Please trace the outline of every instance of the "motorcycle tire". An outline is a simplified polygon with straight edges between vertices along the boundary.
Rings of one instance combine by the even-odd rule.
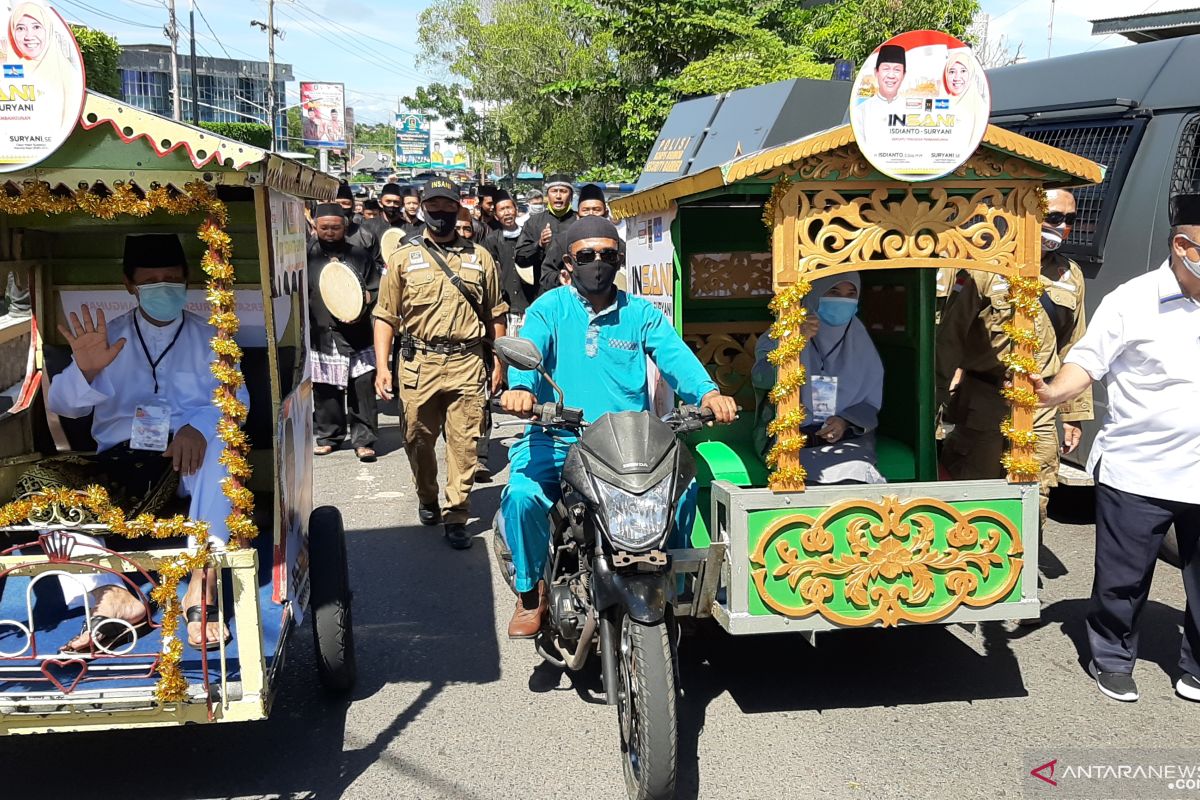
[[[312,512],[309,524],[310,613],[314,638],[318,676],[326,692],[335,695],[343,695],[353,690],[357,675],[351,607],[351,594],[343,522],[339,509],[323,505]]]
[[[673,650],[667,621],[645,626],[624,614],[620,624],[619,651],[617,655],[618,711],[624,776],[629,800],[664,800],[674,797],[677,772],[677,699]]]

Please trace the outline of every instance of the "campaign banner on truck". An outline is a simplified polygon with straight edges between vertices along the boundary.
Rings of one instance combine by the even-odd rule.
[[[668,210],[633,216],[626,223],[626,279],[630,294],[641,297],[650,302],[664,314],[671,323],[675,324],[675,250],[672,240],[671,229],[676,213],[674,207]],[[661,416],[669,412],[675,402],[673,392],[651,360],[647,359],[647,384],[650,390],[655,413]]]
[[[330,83],[300,82],[300,103],[303,145],[307,147],[346,148],[346,138],[344,88],[343,83]]]
[[[395,114],[395,159],[397,167],[425,164],[431,160],[431,121],[426,114],[403,112]]]
[[[44,2],[0,0],[0,14],[5,26],[0,39],[0,62],[3,79],[0,83],[0,167],[0,173],[11,172],[33,166],[53,154],[68,138],[80,117],[85,99],[85,71],[79,47],[70,29],[54,9]]]
[[[941,32],[921,30],[901,34],[880,45],[864,62],[851,93],[850,118],[857,144],[868,161],[881,172],[897,180],[922,181],[935,179],[950,173],[967,161],[982,140],[990,115],[990,91],[984,70],[972,50],[960,40]]]

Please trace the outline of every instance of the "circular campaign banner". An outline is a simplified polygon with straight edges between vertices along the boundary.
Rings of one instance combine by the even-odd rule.
[[[856,141],[864,156],[877,170],[895,179],[907,181],[933,180],[952,172],[969,158],[981,142],[990,115],[990,93],[984,69],[968,45],[942,32],[922,30],[903,33],[880,45],[867,59],[857,77],[851,95],[850,118]]]
[[[80,117],[85,98],[85,74],[81,54],[72,32],[57,12],[38,0],[0,0],[0,12],[5,26],[0,44],[0,173],[16,171],[39,163],[59,148],[71,133]]]

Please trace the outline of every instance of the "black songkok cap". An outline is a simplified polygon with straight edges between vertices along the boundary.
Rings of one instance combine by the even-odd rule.
[[[401,188],[401,197],[404,198],[411,197],[420,198],[420,192],[414,185],[403,185]]]
[[[153,269],[173,267],[183,267],[187,272],[187,261],[179,237],[175,234],[129,234],[124,239],[123,270],[126,276],[132,277],[133,271],[138,268],[148,268]]]
[[[345,219],[345,210],[339,205],[335,203],[321,203],[317,205],[313,220],[323,217],[337,217]]]
[[[582,202],[588,200],[598,200],[606,202],[603,190],[600,186],[594,183],[590,183],[583,186],[579,192],[579,201]]]
[[[1169,222],[1170,226],[1193,225],[1200,225],[1200,194],[1180,194],[1171,198],[1169,206]]]
[[[490,197],[495,199],[499,190],[497,186],[488,184],[490,185],[479,186],[478,195],[481,197]]]
[[[572,177],[566,174],[560,173],[547,176],[544,182],[544,186],[547,190],[552,187],[557,186],[564,186],[574,191],[574,182]]]
[[[381,210],[381,206],[378,200],[374,199],[368,199],[363,202],[363,207],[364,211],[368,210],[372,210],[377,211]]]
[[[403,197],[402,187],[396,183],[387,183],[382,189],[379,196],[398,196]]]
[[[440,197],[452,200],[461,205],[461,198],[459,189],[457,185],[448,179],[441,177],[436,177],[431,179],[427,182],[421,199],[424,201]]]
[[[493,194],[494,200],[496,204],[506,200],[512,200],[511,195],[505,190],[501,188],[496,188]]]
[[[343,183],[339,185],[337,192],[336,199],[349,199],[353,200],[354,198],[351,188],[348,184]]]
[[[567,244],[568,248],[576,242],[587,239],[600,238],[605,238],[620,242],[619,234],[614,224],[604,217],[600,216],[577,217],[567,230]]]
[[[906,51],[902,46],[891,44],[881,45],[878,51],[876,62],[876,69],[880,65],[886,63],[896,63],[906,67]]]

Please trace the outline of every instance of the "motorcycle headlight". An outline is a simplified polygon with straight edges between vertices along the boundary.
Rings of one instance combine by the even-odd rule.
[[[671,510],[671,499],[670,492],[673,476],[669,475],[641,495],[631,493],[598,479],[595,482],[605,514],[610,538],[617,547],[634,551],[644,550],[658,543],[665,531]]]

